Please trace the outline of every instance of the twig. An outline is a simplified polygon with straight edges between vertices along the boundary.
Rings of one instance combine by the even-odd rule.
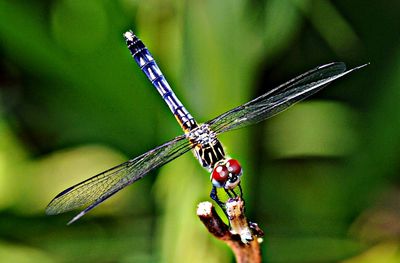
[[[226,210],[231,227],[227,226],[219,216],[213,206],[210,202],[203,202],[198,205],[197,214],[210,233],[214,235],[217,238],[225,242],[232,250],[238,263],[257,263],[261,262],[260,244],[262,241],[263,231],[254,223],[248,223],[244,213],[244,201],[239,197],[229,199],[226,203]]]

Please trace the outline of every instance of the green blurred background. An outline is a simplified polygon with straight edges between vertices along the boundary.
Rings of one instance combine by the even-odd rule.
[[[45,205],[58,193],[73,184],[146,151],[180,134],[180,129],[157,93],[132,60],[121,34],[131,28],[149,47],[174,90],[198,121],[206,121],[316,66],[333,61],[345,61],[350,68],[371,61],[371,65],[336,82],[315,96],[272,119],[251,127],[226,134],[220,137],[231,156],[240,160],[245,170],[244,183],[248,217],[266,231],[262,248],[265,262],[400,262],[400,192],[399,188],[400,104],[400,1],[254,0],[207,1],[69,0],[43,1],[0,0],[0,262],[233,262],[233,257],[226,245],[210,236],[195,215],[196,204],[209,199],[209,176],[188,153],[124,190],[69,227],[64,224],[77,212],[51,217],[44,216]]]

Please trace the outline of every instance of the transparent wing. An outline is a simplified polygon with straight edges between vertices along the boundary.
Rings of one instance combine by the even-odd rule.
[[[346,65],[341,62],[336,62],[317,67],[285,83],[249,102],[235,108],[215,118],[207,123],[214,132],[220,133],[239,128],[262,121],[279,113],[286,109],[295,103],[300,101],[314,94],[333,81],[369,64],[366,64],[346,71]]]
[[[49,204],[46,209],[46,214],[53,215],[65,212],[90,204],[88,207],[71,220],[68,224],[70,224],[77,220],[89,211],[104,201],[123,188],[142,178],[151,171],[189,151],[193,147],[184,134],[133,159],[94,176],[63,191],[54,198]]]

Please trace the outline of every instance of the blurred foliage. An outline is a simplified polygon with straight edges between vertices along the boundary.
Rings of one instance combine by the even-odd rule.
[[[195,216],[196,203],[208,199],[209,186],[208,175],[188,153],[113,197],[72,226],[64,226],[74,213],[53,217],[44,217],[44,208],[55,194],[75,183],[149,149],[181,133],[172,116],[151,85],[132,60],[122,37],[123,32],[131,28],[148,46],[176,93],[199,121],[205,121],[262,93],[313,67],[332,61],[344,61],[351,67],[371,61],[370,66],[333,84],[309,100],[266,122],[221,136],[228,152],[241,161],[245,170],[244,183],[248,215],[267,232],[263,245],[264,260],[268,262],[400,262],[400,197],[398,173],[400,137],[400,61],[398,1],[367,2],[363,1],[293,0],[171,1],[99,0],[15,1],[0,0],[0,262],[205,262],[233,262],[231,251],[209,235]]]

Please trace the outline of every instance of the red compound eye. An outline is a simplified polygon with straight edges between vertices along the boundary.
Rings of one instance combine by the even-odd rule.
[[[215,167],[212,173],[212,178],[217,181],[220,182],[225,182],[228,178],[229,173],[227,168],[228,167],[219,165],[220,166]]]
[[[242,169],[241,166],[237,160],[233,159],[229,159],[226,164],[227,168],[232,174],[237,175],[241,174]]]

